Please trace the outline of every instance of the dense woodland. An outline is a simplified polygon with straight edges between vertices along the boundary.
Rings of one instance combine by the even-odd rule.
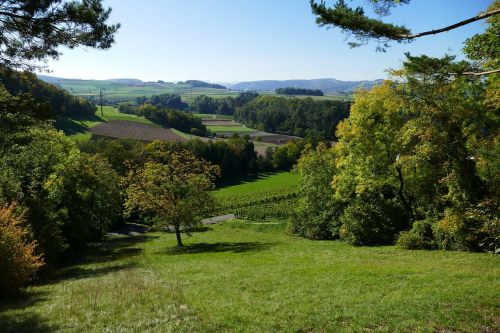
[[[289,135],[301,137],[319,137],[328,140],[336,140],[335,130],[338,123],[349,115],[350,102],[344,101],[316,101],[311,98],[300,99],[271,96],[259,96],[236,110],[235,119],[250,127],[269,132]]]
[[[296,88],[292,87],[286,87],[284,88],[279,88],[275,90],[275,93],[279,95],[298,95],[317,96],[324,96],[323,90],[315,89]]]

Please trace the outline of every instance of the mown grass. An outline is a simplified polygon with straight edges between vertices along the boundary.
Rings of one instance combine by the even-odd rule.
[[[185,237],[186,248],[175,248],[175,234],[153,233],[141,236],[111,239],[89,250],[85,259],[58,272],[53,279],[29,288],[21,300],[0,306],[0,331],[9,332],[42,331],[95,332],[387,332],[499,332],[500,257],[487,254],[433,251],[406,251],[391,247],[359,248],[335,241],[313,241],[289,237],[283,233],[284,225],[280,221],[262,222],[231,221],[194,232],[192,238]]]
[[[248,133],[257,131],[257,130],[243,126],[244,125],[206,125],[207,129],[214,133],[224,133],[228,132],[235,133]]]
[[[231,115],[220,115],[201,113],[194,113],[193,116],[199,118],[206,118],[222,120],[233,120],[234,117]]]

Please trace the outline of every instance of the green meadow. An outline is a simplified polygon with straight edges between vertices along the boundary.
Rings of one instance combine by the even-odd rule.
[[[51,279],[29,288],[20,300],[0,307],[1,332],[42,332],[47,331],[82,332],[364,332],[497,332],[500,328],[498,320],[500,291],[499,257],[487,254],[433,251],[406,251],[391,247],[361,248],[334,241],[313,241],[286,236],[282,221],[257,222],[235,220],[204,228],[185,238],[186,247],[180,250],[175,247],[175,234],[153,233],[137,236],[110,238],[90,248],[80,260],[58,271]]]
[[[0,331],[5,332],[328,332],[499,332],[500,262],[497,255],[446,251],[408,251],[389,246],[379,247],[355,247],[339,241],[314,241],[286,235],[286,220],[272,219],[254,221],[237,219],[196,229],[190,236],[184,235],[185,248],[176,248],[175,233],[150,232],[133,236],[120,234],[108,235],[102,243],[92,244],[78,259],[67,263],[26,290],[20,299],[0,304]],[[281,188],[281,192],[293,190],[297,184],[297,174],[284,172],[234,180],[230,183],[222,184],[214,194],[220,200],[249,197],[256,193],[270,194]]]

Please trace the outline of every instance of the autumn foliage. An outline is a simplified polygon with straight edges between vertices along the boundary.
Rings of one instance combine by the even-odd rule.
[[[23,215],[16,212],[16,204],[9,205],[0,205],[0,296],[4,296],[12,293],[16,291],[29,280],[40,267],[43,266],[44,262],[41,256],[35,254],[36,242],[27,240],[28,230],[22,225]]]

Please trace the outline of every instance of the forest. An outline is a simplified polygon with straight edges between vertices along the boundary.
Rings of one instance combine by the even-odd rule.
[[[301,88],[287,87],[285,88],[279,88],[275,90],[275,93],[279,95],[299,95],[318,96],[324,96],[324,94],[321,90],[317,89],[307,89]]]
[[[349,115],[349,110],[351,103],[347,101],[315,101],[311,98],[300,99],[296,98],[291,99],[282,97],[272,96],[259,96],[236,110],[235,119],[248,126],[269,132],[285,134],[300,137],[318,137],[325,140],[333,140],[337,139],[335,131],[338,123]]]

